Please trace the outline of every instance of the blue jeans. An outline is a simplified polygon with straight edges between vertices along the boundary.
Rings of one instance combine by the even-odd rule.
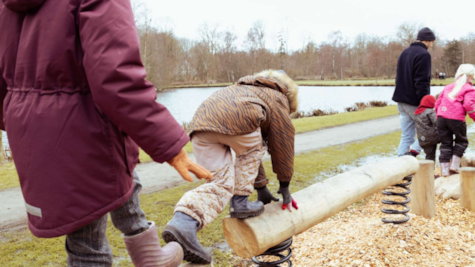
[[[419,153],[422,151],[422,150],[416,137],[416,126],[414,121],[415,115],[414,113],[418,106],[414,106],[404,103],[398,103],[398,110],[400,115],[401,128],[402,132],[401,139],[398,150],[398,156],[402,156],[411,149]]]

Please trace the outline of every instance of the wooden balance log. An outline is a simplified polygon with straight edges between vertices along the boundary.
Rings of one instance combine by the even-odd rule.
[[[282,202],[274,202],[265,206],[265,212],[259,216],[242,220],[228,217],[223,220],[223,227],[226,240],[229,245],[237,255],[247,258],[260,255],[270,248],[277,245],[291,237],[305,231],[351,205],[369,196],[401,181],[405,177],[418,171],[419,163],[417,159],[411,156],[404,156],[364,166],[325,180],[292,194],[298,203],[299,209],[291,212],[282,209]]]

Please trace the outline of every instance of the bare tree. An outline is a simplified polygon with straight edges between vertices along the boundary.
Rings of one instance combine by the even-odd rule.
[[[218,30],[218,26],[217,24],[210,27],[206,22],[200,26],[198,30],[201,38],[201,42],[205,45],[209,51],[208,55],[205,59],[207,63],[209,71],[208,74],[211,77],[206,77],[214,81],[217,79],[218,65],[217,58],[217,54],[219,50],[220,38],[221,33]]]
[[[262,21],[258,20],[259,21],[255,21],[253,25],[249,30],[247,34],[246,44],[247,44],[249,50],[253,50],[256,51],[261,49],[265,49],[265,29],[263,24]]]
[[[398,29],[397,36],[404,45],[408,46],[412,43],[416,41],[418,32],[422,27],[423,26],[419,23],[415,22],[405,22],[399,26]]]
[[[329,34],[329,37],[332,50],[332,72],[335,78],[339,79],[338,75],[336,73],[337,69],[341,70],[342,66],[341,58],[344,47],[342,43],[343,39],[342,35],[340,31],[336,31]],[[339,65],[339,69],[337,65]]]
[[[280,62],[280,69],[284,69],[286,56],[287,54],[287,43],[284,30],[281,30],[281,33],[280,31],[278,37],[279,43],[279,47],[278,51]]]
[[[221,59],[222,68],[220,68],[222,73],[224,73],[226,78],[228,82],[235,82],[235,77],[234,73],[237,66],[236,62],[234,62],[234,56],[237,49],[235,43],[237,39],[236,34],[232,30],[228,30],[221,34],[223,43],[221,51],[221,55],[222,61]]]
[[[146,7],[142,0],[133,0],[131,3],[134,16],[136,27],[141,27],[139,26],[143,23],[143,19],[147,16]]]

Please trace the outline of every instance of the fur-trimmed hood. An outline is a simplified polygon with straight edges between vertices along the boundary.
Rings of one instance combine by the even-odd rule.
[[[283,71],[273,70],[269,69],[271,70],[266,70],[258,73],[253,76],[274,79],[278,81],[284,85],[286,90],[281,90],[287,97],[289,101],[290,113],[296,112],[298,108],[298,85]],[[278,88],[273,88],[276,89]]]

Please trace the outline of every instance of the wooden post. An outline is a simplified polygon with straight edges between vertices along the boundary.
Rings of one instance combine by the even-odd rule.
[[[461,167],[475,167],[475,155],[471,154],[467,154],[463,156],[461,162]]]
[[[279,244],[285,240],[308,229],[353,204],[369,196],[401,181],[405,177],[415,173],[419,167],[419,162],[413,156],[404,156],[364,166],[325,180],[292,194],[298,203],[299,209],[292,212],[282,209],[282,202],[274,202],[265,206],[265,212],[259,216],[243,220],[227,217],[223,221],[223,228],[227,243],[238,256],[248,258],[262,254],[268,249]]]
[[[434,174],[434,161],[428,160],[420,160],[419,162],[420,166],[419,169],[414,176],[412,180],[411,191],[411,213],[423,216],[427,218],[431,218],[435,216],[435,199]]]
[[[461,190],[461,206],[471,211],[475,211],[475,168],[473,167],[463,167],[458,170],[460,170]]]

